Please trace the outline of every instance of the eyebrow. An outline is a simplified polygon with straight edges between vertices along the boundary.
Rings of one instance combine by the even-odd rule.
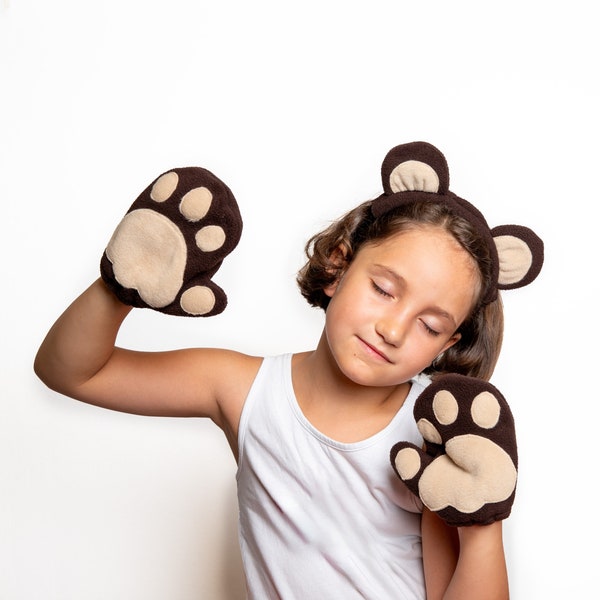
[[[378,269],[384,272],[397,283],[400,287],[406,287],[406,280],[401,275],[391,268],[385,265],[376,262],[373,266]],[[454,317],[450,313],[435,304],[427,309],[435,313],[439,316],[448,320],[453,324],[455,329],[459,326],[458,325]]]

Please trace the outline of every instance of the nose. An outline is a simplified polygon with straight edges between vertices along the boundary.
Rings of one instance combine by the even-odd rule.
[[[396,313],[382,315],[376,323],[375,328],[377,334],[383,339],[386,344],[397,347],[401,345],[406,334],[407,328],[406,318]]]

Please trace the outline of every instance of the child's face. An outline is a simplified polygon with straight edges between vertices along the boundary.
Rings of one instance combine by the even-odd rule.
[[[404,383],[430,365],[436,356],[460,339],[457,329],[470,312],[479,289],[479,278],[476,264],[449,234],[441,229],[428,226],[398,234],[376,245],[366,245],[360,249],[339,281],[325,291],[332,298],[327,309],[325,330],[330,349],[339,367],[347,377],[359,384],[381,386]]]

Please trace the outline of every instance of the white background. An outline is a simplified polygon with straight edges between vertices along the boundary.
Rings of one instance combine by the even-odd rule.
[[[339,1],[125,0],[118,2],[3,0],[0,4],[0,171],[2,284],[0,389],[0,600],[239,600],[244,594],[236,542],[235,464],[219,431],[208,421],[134,417],[83,405],[47,390],[32,374],[33,356],[44,334],[66,305],[97,276],[99,259],[110,234],[135,197],[157,175],[174,166],[201,165],[213,171],[234,190],[246,222],[242,242],[216,276],[231,300],[226,313],[212,319],[181,319],[139,310],[123,326],[118,343],[143,350],[210,344],[261,354],[313,348],[319,335],[323,316],[301,299],[294,282],[306,238],[348,209],[380,192],[380,161],[391,146],[422,138],[442,149],[450,163],[451,189],[480,206],[492,226],[513,222],[533,227],[546,241],[546,265],[534,285],[504,295],[507,322],[503,354],[493,380],[513,406],[520,444],[520,479],[514,511],[505,526],[512,595],[515,599],[590,598],[596,594],[598,522],[595,487],[600,396],[594,387],[598,334],[598,150],[600,95],[598,72],[599,43],[592,2],[471,2]]]

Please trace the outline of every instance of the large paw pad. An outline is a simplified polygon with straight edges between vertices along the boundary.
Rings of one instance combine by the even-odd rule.
[[[221,312],[226,306],[226,294],[210,279],[220,266],[224,257],[232,251],[240,239],[242,223],[237,203],[228,187],[209,171],[198,167],[189,167],[171,170],[163,174],[142,192],[116,229],[106,249],[101,262],[101,272],[104,279],[122,301],[133,306],[147,307],[170,314],[194,316],[209,316]]]
[[[517,450],[513,418],[506,401],[497,389],[483,381],[459,375],[447,375],[439,378],[426,389],[417,400],[414,411],[417,426],[425,441],[425,452],[413,445],[401,442],[395,445],[391,453],[392,463],[398,475],[429,509],[436,512],[450,524],[459,525],[482,524],[507,517],[510,512],[515,492],[517,477]]]

